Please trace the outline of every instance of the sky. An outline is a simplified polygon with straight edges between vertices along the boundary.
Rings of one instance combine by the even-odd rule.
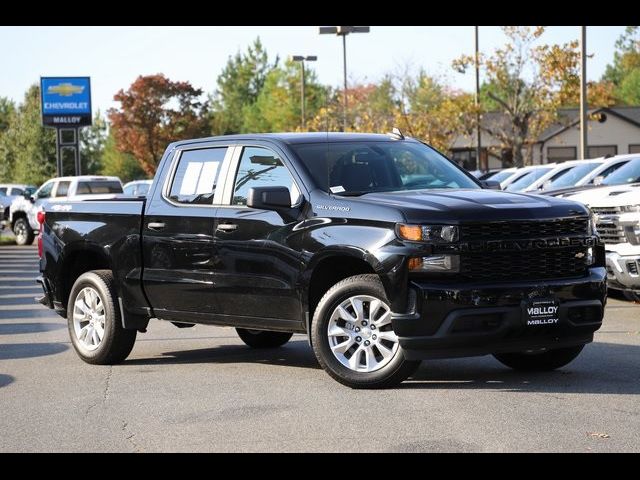
[[[258,27],[254,26],[198,27],[8,27],[0,26],[0,95],[20,101],[30,84],[37,83],[40,76],[91,76],[93,108],[103,111],[119,105],[112,98],[119,89],[128,87],[138,75],[163,73],[173,80],[188,81],[206,93],[214,92],[216,78],[223,68],[229,56],[243,50],[259,36],[271,57],[280,56],[281,60],[291,55],[317,55],[319,60],[312,65],[322,83],[337,86],[342,84],[342,41],[334,35],[319,35],[317,26]],[[458,74],[451,69],[451,61],[462,54],[473,54],[474,30],[472,26],[435,26],[411,27],[371,26],[370,33],[348,35],[347,40],[348,81],[376,81],[385,74],[401,71],[408,65],[415,69],[423,68],[428,74],[440,76],[456,88],[473,91],[474,73]],[[587,28],[587,53],[594,56],[588,59],[587,74],[589,80],[598,80],[613,57],[615,41],[625,29],[621,26],[593,26]],[[551,26],[541,38],[545,43],[563,43],[579,38],[580,26]],[[506,38],[498,27],[484,26],[479,29],[480,50],[487,53],[504,44]]]

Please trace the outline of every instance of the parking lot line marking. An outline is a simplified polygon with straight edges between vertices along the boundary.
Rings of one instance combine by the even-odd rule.
[[[0,299],[23,298],[31,298],[33,295],[30,293],[14,293],[12,294],[0,294]]]

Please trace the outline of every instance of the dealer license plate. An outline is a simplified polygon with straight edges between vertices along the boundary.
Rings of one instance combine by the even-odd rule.
[[[542,299],[538,298],[539,299],[533,299],[527,302],[524,309],[524,316],[526,325],[532,327],[550,325],[557,325],[559,321],[559,302],[555,299],[546,298]]]

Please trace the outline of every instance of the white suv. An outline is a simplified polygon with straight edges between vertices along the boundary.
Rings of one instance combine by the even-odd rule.
[[[123,188],[119,177],[93,176],[77,176],[73,177],[61,177],[52,179],[46,182],[32,195],[27,194],[23,197],[19,197],[11,203],[8,221],[15,235],[17,245],[28,245],[32,243],[39,230],[39,225],[37,221],[37,212],[41,210],[52,200],[81,200],[89,198],[109,199],[115,195],[123,193]]]

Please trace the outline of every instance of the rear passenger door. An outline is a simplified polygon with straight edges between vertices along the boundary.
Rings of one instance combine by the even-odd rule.
[[[218,200],[222,194],[222,188],[218,180],[224,176],[230,153],[233,149],[224,144],[184,148],[174,152],[169,171],[163,184],[156,187],[145,214],[143,229],[144,284],[146,293],[157,317],[170,320],[207,322],[219,309],[214,289],[213,273],[215,266],[213,247],[214,223]]]

